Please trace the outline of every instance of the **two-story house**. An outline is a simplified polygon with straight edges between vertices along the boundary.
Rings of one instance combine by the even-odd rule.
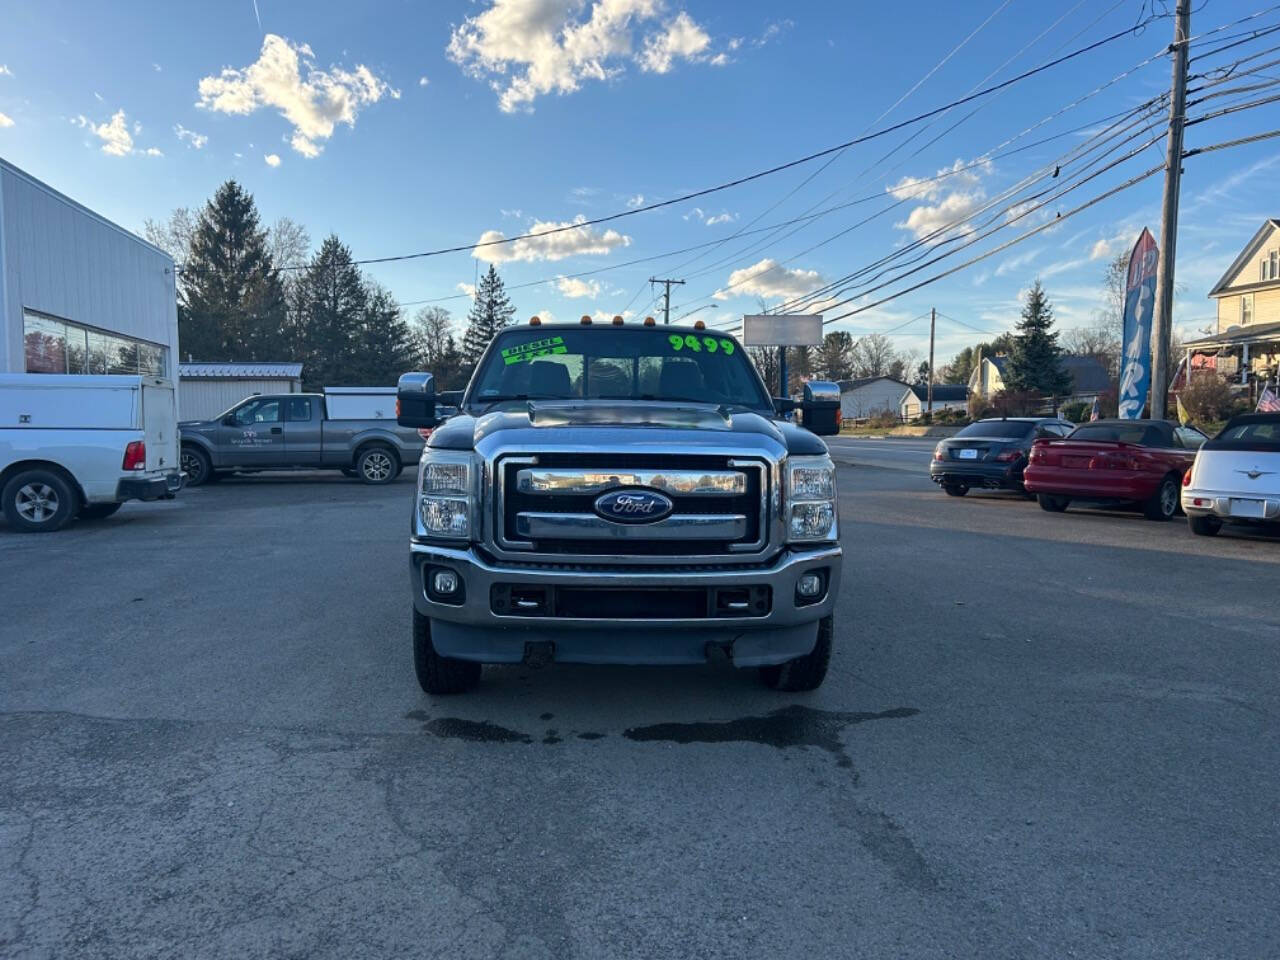
[[[1239,383],[1248,383],[1251,377],[1274,377],[1280,359],[1280,220],[1273,218],[1266,221],[1237,257],[1207,296],[1217,301],[1216,331],[1204,337],[1185,342],[1186,368],[1193,372],[1206,369],[1239,379]]]

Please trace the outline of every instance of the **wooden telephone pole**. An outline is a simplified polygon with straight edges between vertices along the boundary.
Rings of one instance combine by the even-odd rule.
[[[670,290],[672,285],[682,285],[686,282],[683,280],[650,278],[650,284],[660,283],[665,286],[664,303],[664,324],[669,324],[670,320]]]
[[[936,320],[936,308],[931,308],[930,317],[931,318],[928,366],[927,397],[927,410],[931,417],[933,406],[934,364],[934,355]]]

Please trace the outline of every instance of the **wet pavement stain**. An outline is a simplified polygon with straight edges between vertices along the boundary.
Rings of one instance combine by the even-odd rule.
[[[457,718],[437,718],[424,724],[424,731],[440,738],[482,743],[513,743],[530,744],[534,742],[531,736],[485,721],[475,721]]]
[[[605,734],[593,732],[584,732],[578,734],[578,739],[589,741],[599,740],[605,738]]]
[[[627,729],[623,734],[628,739],[641,742],[666,741],[681,744],[708,743],[754,743],[782,749],[810,746],[824,750],[836,757],[837,766],[850,769],[853,764],[840,739],[840,735],[847,726],[874,720],[899,719],[915,716],[920,711],[913,708],[895,708],[877,713],[825,711],[799,705],[792,705],[763,715],[722,722],[662,723]]]
[[[541,743],[549,745],[561,743],[562,739],[558,734],[557,729],[547,729],[544,737]]]
[[[554,719],[554,714],[547,712],[540,715],[540,719],[545,722]]]

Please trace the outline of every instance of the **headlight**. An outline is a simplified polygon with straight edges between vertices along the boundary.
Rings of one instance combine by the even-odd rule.
[[[473,457],[467,453],[447,451],[433,452],[428,448],[424,453],[425,460],[421,469],[418,514],[423,533],[427,536],[463,540],[471,540],[476,492],[476,471]]]
[[[788,459],[785,509],[789,542],[831,541],[838,539],[834,465],[828,456],[813,457],[796,457]]]

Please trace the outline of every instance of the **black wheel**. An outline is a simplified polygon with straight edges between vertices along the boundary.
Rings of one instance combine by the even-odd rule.
[[[23,471],[12,477],[5,485],[2,493],[4,513],[11,528],[21,532],[52,532],[64,528],[80,510],[80,498],[77,490],[60,474],[48,469],[34,469]]]
[[[113,515],[119,510],[122,505],[121,503],[101,503],[87,505],[82,508],[79,513],[79,519],[86,520],[99,520],[107,518]]]
[[[819,620],[817,638],[814,648],[810,653],[778,665],[760,667],[760,674],[764,684],[776,690],[790,692],[799,692],[816,690],[823,683],[828,671],[833,645],[833,616],[828,616]]]
[[[1070,502],[1068,498],[1042,494],[1037,495],[1037,501],[1042,509],[1049,512],[1064,512],[1067,508]]]
[[[949,496],[958,497],[962,497],[966,495],[969,490],[968,485],[949,483],[943,485],[943,489]]]
[[[1146,519],[1154,521],[1168,521],[1172,519],[1177,510],[1179,502],[1179,486],[1178,479],[1173,476],[1167,476],[1162,481],[1156,493],[1143,504],[1143,513]]]
[[[388,447],[381,445],[374,445],[364,448],[358,455],[354,466],[358,476],[365,484],[380,485],[392,482],[399,473],[399,462],[394,452]]]
[[[442,657],[436,652],[431,640],[430,619],[413,610],[413,642],[415,671],[419,684],[424,692],[431,695],[445,695],[463,693],[473,689],[479,682],[481,675],[481,663]]]
[[[1188,526],[1193,534],[1201,536],[1216,536],[1222,528],[1223,523],[1220,519],[1210,516],[1188,516]]]
[[[191,487],[198,486],[212,479],[213,473],[211,462],[207,454],[201,448],[191,445],[185,445],[181,448],[180,459],[180,468],[186,475],[184,486]]]

